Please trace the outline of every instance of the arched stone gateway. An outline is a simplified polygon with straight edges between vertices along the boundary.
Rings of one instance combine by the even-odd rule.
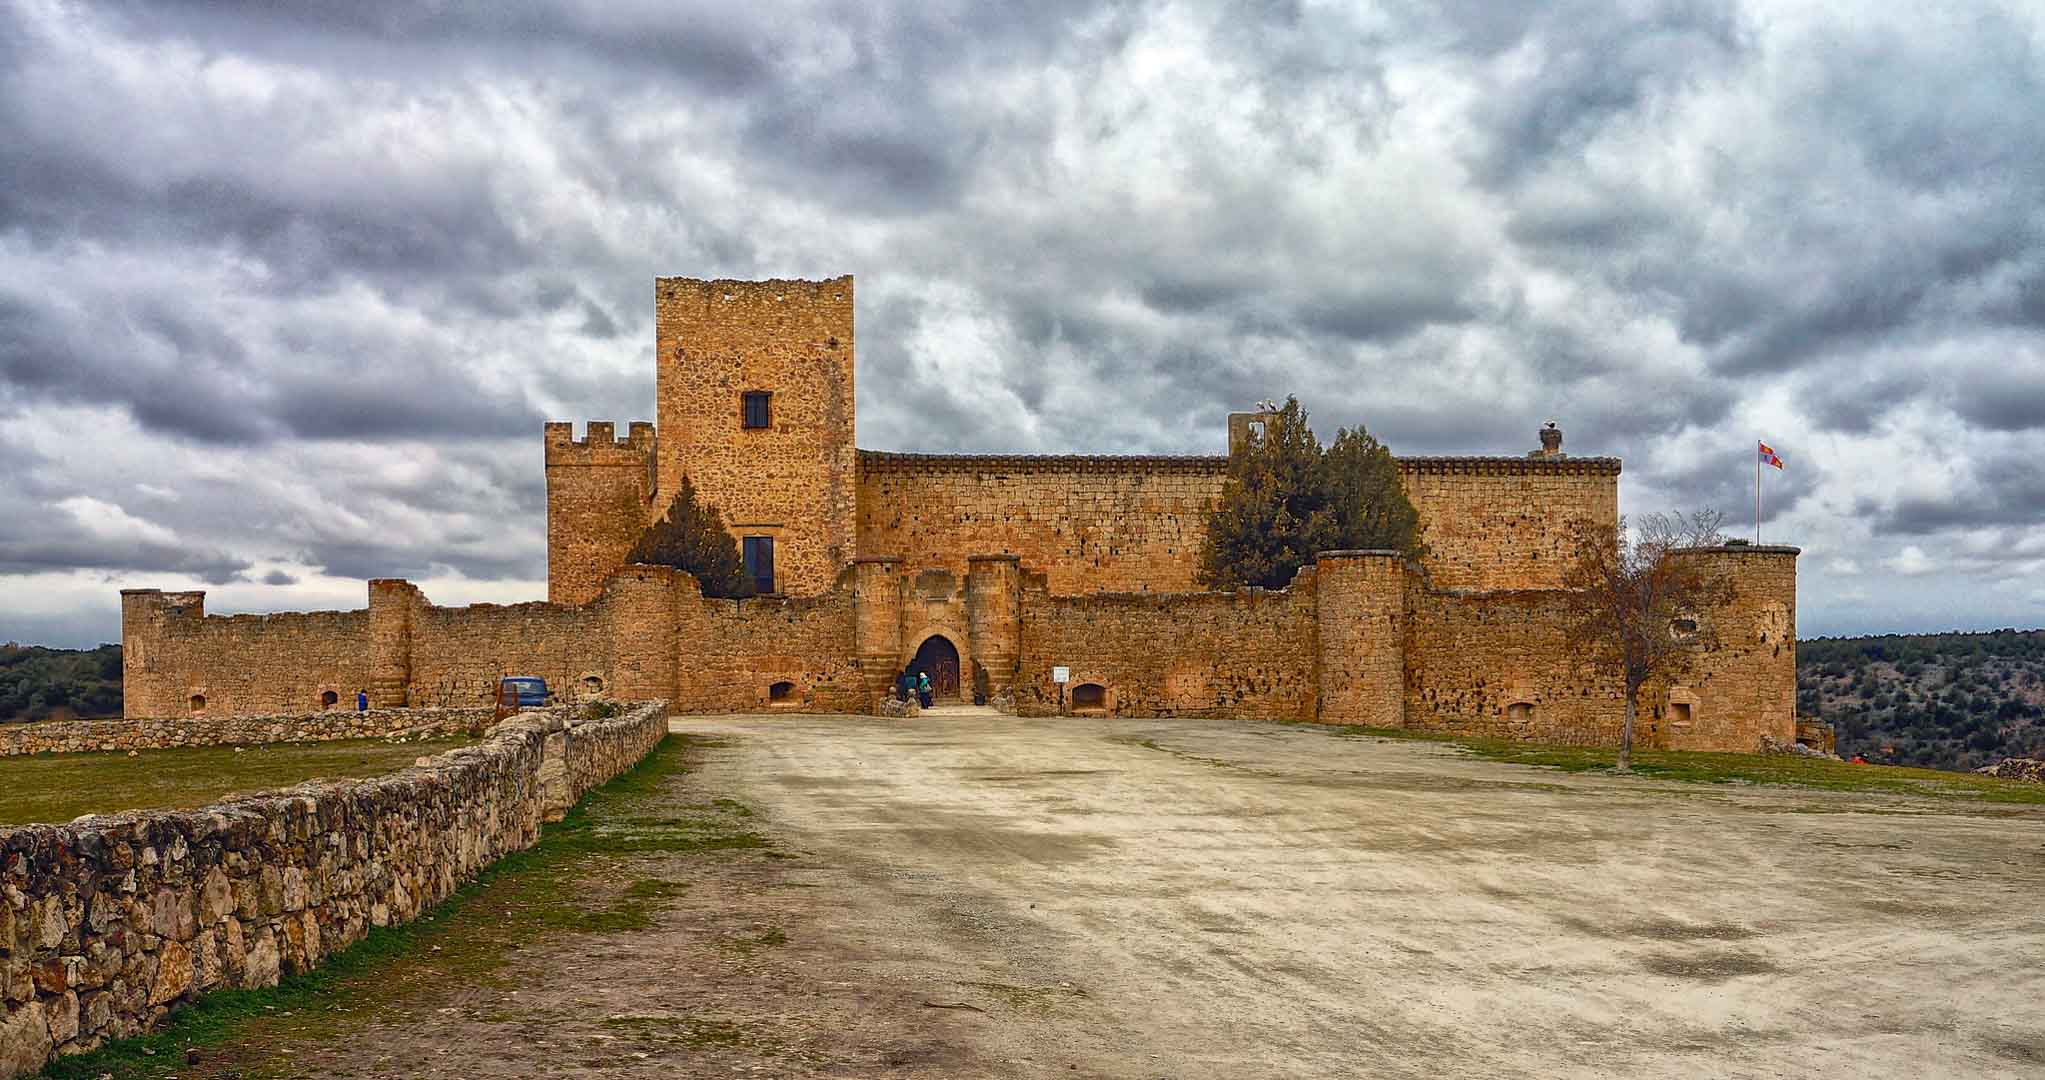
[[[960,657],[956,646],[940,633],[925,639],[909,666],[912,672],[928,672],[934,689],[934,699],[938,701],[958,701],[960,697]]]

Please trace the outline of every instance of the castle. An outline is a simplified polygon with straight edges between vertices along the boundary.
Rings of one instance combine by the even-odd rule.
[[[207,617],[202,592],[123,591],[124,685],[128,715],[288,713],[351,705],[362,689],[379,708],[486,702],[502,674],[538,674],[571,693],[670,699],[679,711],[873,711],[905,664],[932,671],[943,697],[988,699],[1021,714],[1188,715],[1321,721],[1579,744],[1616,744],[1623,714],[1620,677],[1573,663],[1563,639],[1560,590],[1571,521],[1617,519],[1619,460],[1566,455],[1552,426],[1531,455],[1399,458],[1400,476],[1421,520],[1427,553],[1417,564],[1377,551],[1324,552],[1284,590],[1200,591],[1195,579],[1206,515],[1222,489],[1227,456],[936,455],[864,451],[854,446],[854,283],[847,277],[821,281],[656,280],[657,424],[589,422],[580,440],[569,423],[546,424],[548,601],[439,608],[404,580],[371,580],[366,610]],[[1717,641],[1680,684],[1647,687],[1637,737],[1645,746],[1752,751],[1764,735],[1794,740],[1795,548],[1730,546],[1689,552],[1735,585],[1731,603],[1703,613]],[[724,514],[763,596],[709,600],[687,573],[624,562],[639,534],[663,513],[684,477]],[[1238,442],[1263,415],[1233,414],[1227,431]]]

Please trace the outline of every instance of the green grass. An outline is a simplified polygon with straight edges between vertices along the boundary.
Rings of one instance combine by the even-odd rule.
[[[92,1053],[52,1063],[41,1075],[62,1080],[156,1080],[175,1075],[262,1076],[264,1054],[277,1048],[339,1037],[385,1011],[405,1008],[451,987],[504,986],[506,967],[525,946],[567,933],[615,933],[649,928],[663,903],[686,888],[678,882],[646,876],[646,854],[705,853],[766,849],[765,839],[738,826],[745,806],[681,805],[665,787],[684,772],[691,739],[671,734],[633,769],[590,793],[558,823],[546,825],[537,845],[501,859],[431,912],[407,926],[378,929],[310,973],[288,976],[274,989],[216,992],[176,1011],[167,1027],[153,1034],[109,1044]],[[184,1061],[188,1047],[201,1048],[202,1064],[196,1071]],[[211,1071],[230,1062],[231,1072]]]
[[[2014,804],[2045,804],[2045,785],[1930,769],[1855,764],[1800,756],[1648,750],[1636,750],[1632,762],[1633,773],[1644,777],[1699,783],[1742,783],[1780,785],[1827,790],[1888,793]],[[1566,772],[1613,771],[1617,765],[1615,748],[1566,747],[1471,738],[1459,738],[1403,730],[1349,726],[1330,729],[1334,734],[1442,742],[1457,746],[1473,756],[1491,761],[1556,768]]]
[[[123,751],[0,757],[0,825],[66,822],[81,815],[135,809],[184,809],[206,805],[228,794],[286,787],[313,778],[367,778],[394,772],[412,764],[416,758],[474,742],[464,737],[394,743],[378,739],[251,746],[240,750],[229,746],[140,751],[132,757]]]

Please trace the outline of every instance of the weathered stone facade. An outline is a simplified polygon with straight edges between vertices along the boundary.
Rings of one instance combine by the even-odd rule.
[[[829,590],[843,567],[858,554],[854,532],[857,484],[854,420],[853,280],[849,276],[823,281],[702,281],[664,277],[655,281],[659,504],[663,509],[686,475],[736,534],[776,540],[776,590],[802,597]],[[746,427],[741,413],[746,393],[768,394],[765,427]]]
[[[520,715],[498,726],[483,743],[443,753],[397,774],[371,780],[307,783],[284,791],[236,798],[189,812],[138,812],[85,818],[69,824],[0,828],[0,991],[6,1010],[0,1026],[0,1078],[33,1072],[50,1058],[148,1030],[178,1004],[212,989],[273,986],[284,973],[308,970],[374,928],[413,920],[498,858],[536,842],[541,822],[638,761],[667,734],[667,706],[656,701],[610,720],[570,725],[560,714]]]
[[[312,709],[326,687],[368,686],[378,706],[480,704],[503,674],[541,675],[558,689],[671,699],[683,711],[771,708],[872,710],[911,660],[955,671],[960,695],[1009,702],[1016,710],[1281,717],[1588,743],[1617,741],[1621,693],[1610,674],[1579,669],[1562,641],[1559,594],[1572,524],[1617,518],[1619,461],[1567,455],[1552,424],[1526,456],[1399,458],[1400,477],[1419,514],[1427,553],[1413,565],[1380,552],[1329,552],[1287,590],[1199,593],[1196,569],[1208,511],[1221,491],[1228,458],[899,454],[854,449],[852,280],[740,282],[655,281],[658,426],[592,423],[581,441],[567,423],[546,427],[550,603],[436,608],[405,581],[371,582],[368,611],[209,619],[200,593],[129,592],[123,609],[130,716]],[[1728,548],[1698,553],[1734,584],[1735,602],[1709,614],[1720,642],[1682,682],[1644,695],[1646,744],[1751,750],[1761,735],[1793,738],[1795,548]],[[685,574],[622,564],[629,547],[687,476],[741,539],[773,550],[773,597],[708,601]],[[1261,414],[1230,416],[1230,438],[1244,438]],[[1056,667],[1071,669],[1066,688],[1050,681]]]

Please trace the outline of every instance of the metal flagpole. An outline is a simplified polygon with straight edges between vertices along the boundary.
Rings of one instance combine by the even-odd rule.
[[[1757,450],[1754,464],[1755,472],[1755,501],[1756,505],[1755,528],[1755,546],[1760,546],[1761,505],[1760,484],[1760,456],[1757,442]]]

